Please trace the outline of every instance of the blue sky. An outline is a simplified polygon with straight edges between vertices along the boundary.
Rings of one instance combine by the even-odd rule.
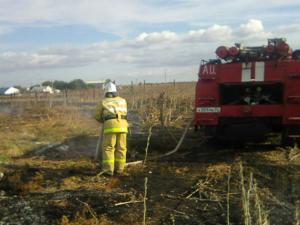
[[[77,78],[88,80],[111,78],[123,83],[128,83],[132,81],[164,81],[163,73],[167,71],[167,80],[196,80],[199,60],[214,57],[214,52],[218,45],[231,45],[238,41],[246,44],[259,45],[266,44],[267,38],[276,37],[286,37],[293,48],[300,48],[300,2],[289,0],[265,0],[263,5],[259,0],[234,0],[230,1],[212,0],[116,0],[105,1],[101,0],[0,0],[0,86],[14,85],[21,84],[26,86],[48,80],[71,80]]]

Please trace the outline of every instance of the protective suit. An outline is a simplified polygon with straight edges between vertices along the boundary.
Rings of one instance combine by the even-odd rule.
[[[126,142],[128,130],[127,113],[127,104],[126,100],[122,98],[117,96],[116,91],[116,86],[110,82],[105,85],[105,97],[102,101],[97,108],[96,112],[95,119],[103,124],[103,130],[102,153],[102,168],[103,172],[109,175],[113,175],[114,172],[119,173],[123,173],[125,167],[126,161],[127,144]]]

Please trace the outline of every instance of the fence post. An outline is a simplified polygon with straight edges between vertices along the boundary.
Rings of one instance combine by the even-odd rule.
[[[93,88],[93,99],[95,103],[96,100],[96,88]]]
[[[66,88],[64,91],[64,101],[65,107],[68,103],[68,91]]]
[[[35,92],[35,104],[39,103],[38,102],[38,94],[36,90]]]
[[[135,100],[134,91],[133,81],[131,81],[131,89],[132,103],[131,109],[133,109],[135,104]]]
[[[159,95],[158,100],[158,102],[160,110],[160,121],[162,126],[164,127],[165,125],[165,92],[163,92]]]

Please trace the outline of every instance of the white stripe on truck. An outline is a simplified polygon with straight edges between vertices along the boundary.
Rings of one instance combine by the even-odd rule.
[[[265,77],[265,63],[263,62],[256,62],[255,67],[255,81],[263,81],[265,80],[264,75]]]
[[[263,62],[254,62],[254,76],[252,80],[251,75],[251,71],[252,63],[250,62],[248,63],[242,63],[242,71],[241,82],[258,81],[264,81],[265,79],[265,63]]]
[[[241,81],[243,82],[247,82],[252,81],[251,76],[251,67],[252,63],[242,63],[242,77]]]

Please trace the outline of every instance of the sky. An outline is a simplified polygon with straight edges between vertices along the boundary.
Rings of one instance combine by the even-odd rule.
[[[112,79],[121,84],[144,81],[149,82],[172,81],[186,81],[197,80],[198,67],[201,60],[215,58],[215,49],[221,45],[232,46],[236,43],[242,43],[246,45],[265,45],[268,38],[279,37],[285,37],[293,49],[300,48],[300,1],[290,0],[234,0],[228,1],[218,0],[68,0],[0,0],[0,87],[14,85],[30,86],[48,80],[60,80],[69,81],[74,79],[93,80]]]

